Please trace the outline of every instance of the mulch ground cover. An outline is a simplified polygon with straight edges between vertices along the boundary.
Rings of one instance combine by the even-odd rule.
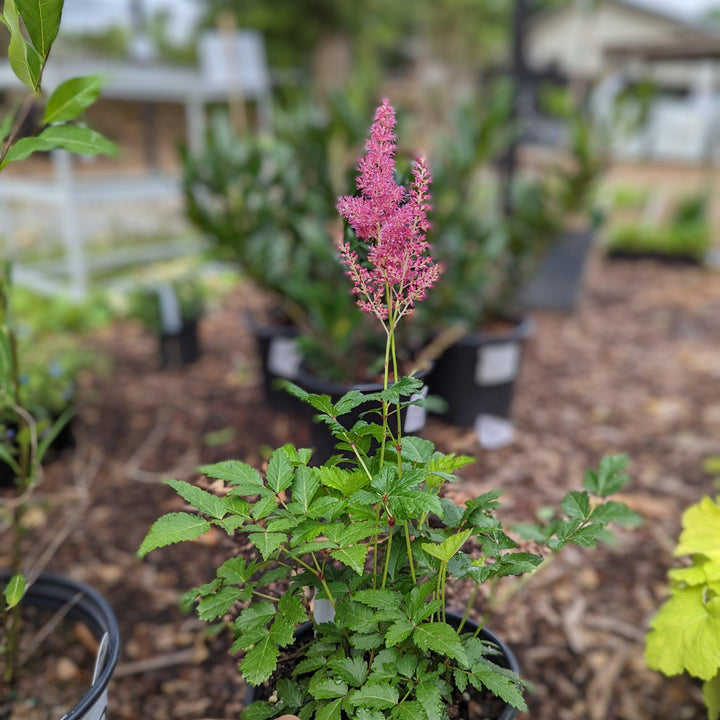
[[[569,548],[519,591],[495,598],[479,597],[473,614],[478,618],[493,604],[488,626],[512,647],[534,689],[527,699],[534,720],[660,720],[704,717],[699,685],[685,677],[666,679],[644,668],[643,651],[647,621],[665,597],[665,581],[684,508],[713,491],[713,478],[703,472],[703,459],[720,453],[720,283],[717,275],[692,267],[669,267],[650,261],[608,264],[593,257],[583,301],[574,315],[536,314],[537,330],[527,347],[515,403],[516,440],[502,450],[482,451],[474,434],[432,419],[422,434],[443,450],[476,455],[479,462],[462,470],[463,481],[450,491],[463,498],[497,487],[503,490],[503,516],[514,521],[529,521],[541,507],[556,505],[566,490],[580,488],[583,472],[607,453],[629,453],[632,481],[622,498],[644,517],[643,527],[618,533],[618,543],[592,551]],[[47,467],[40,495],[45,502],[30,513],[29,553],[36,558],[58,545],[46,568],[92,585],[103,593],[117,612],[123,641],[121,659],[110,687],[110,717],[125,720],[236,718],[246,695],[226,638],[209,636],[203,623],[178,611],[181,592],[211,579],[231,544],[219,530],[198,541],[153,552],[142,563],[134,556],[146,531],[161,513],[181,509],[183,503],[161,481],[167,477],[194,480],[198,464],[233,458],[260,465],[268,450],[289,441],[308,444],[309,434],[303,419],[271,412],[262,402],[254,343],[244,319],[244,311],[263,305],[251,288],[241,286],[202,323],[203,358],[195,365],[179,370],[159,370],[155,342],[132,326],[114,326],[88,340],[90,346],[115,358],[110,372],[81,377],[80,412],[74,423],[78,446]],[[72,667],[48,660],[25,685],[37,695],[72,674]],[[16,718],[35,718],[30,701],[17,707]],[[0,566],[7,562],[7,548],[0,549]]]

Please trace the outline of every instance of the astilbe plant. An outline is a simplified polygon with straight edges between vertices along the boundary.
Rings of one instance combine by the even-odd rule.
[[[341,198],[339,208],[365,246],[358,250],[340,242],[340,254],[353,281],[358,304],[379,319],[387,334],[384,388],[377,393],[350,392],[337,401],[290,386],[290,391],[313,406],[350,457],[341,467],[334,459],[319,467],[310,466],[312,451],[287,445],[272,453],[264,474],[237,459],[199,468],[206,476],[223,482],[217,495],[183,481],[168,482],[196,511],[166,514],[154,524],[138,552],[142,556],[164,545],[201,536],[215,526],[254,550],[247,558],[237,551],[218,568],[214,580],[185,594],[184,605],[196,607],[202,620],[219,621],[232,631],[243,677],[252,685],[272,684],[265,697],[245,710],[245,720],[263,720],[294,711],[304,720],[411,718],[415,720],[445,720],[448,707],[466,690],[488,690],[516,708],[525,708],[522,678],[498,664],[498,648],[465,628],[482,584],[532,572],[567,543],[594,546],[612,520],[629,521],[635,516],[624,505],[603,499],[626,483],[623,457],[607,458],[585,477],[585,490],[568,493],[554,521],[524,529],[549,556],[522,551],[496,518],[499,492],[493,491],[458,505],[442,490],[472,458],[441,453],[428,440],[404,436],[389,416],[410,404],[423,383],[389,370],[397,323],[438,279],[439,270],[430,257],[426,240],[429,173],[418,161],[409,194],[393,180],[394,113],[386,101],[378,109],[366,155],[360,166],[359,198]],[[475,587],[461,616],[450,622],[447,589],[451,581],[470,581]],[[343,416],[359,406],[369,408],[351,428],[343,425]],[[321,622],[315,616],[318,600],[330,605],[331,622]],[[296,627],[309,620],[313,632],[296,638]]]

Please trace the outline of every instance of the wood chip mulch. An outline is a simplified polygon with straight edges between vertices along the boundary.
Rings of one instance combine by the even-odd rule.
[[[530,520],[541,507],[556,505],[566,490],[580,488],[583,472],[606,453],[625,452],[630,454],[632,482],[622,497],[645,519],[642,528],[618,532],[618,543],[595,550],[568,549],[522,589],[496,601],[488,626],[513,648],[534,691],[527,697],[531,712],[518,716],[535,720],[654,720],[702,718],[704,713],[699,685],[685,677],[667,679],[644,668],[643,647],[648,620],[665,597],[665,579],[679,530],[682,510],[713,490],[713,478],[703,473],[703,459],[720,454],[720,284],[717,273],[651,262],[607,263],[594,256],[583,301],[572,316],[536,312],[537,330],[527,346],[515,402],[515,442],[499,451],[481,451],[474,433],[433,420],[423,433],[443,450],[478,456],[451,492],[462,499],[498,486],[504,490],[503,517],[513,521]],[[229,544],[223,533],[212,533],[195,543],[153,552],[141,563],[134,555],[147,530],[160,513],[182,509],[182,502],[160,481],[167,477],[193,480],[197,465],[233,457],[259,465],[266,450],[289,441],[308,443],[309,433],[300,419],[274,413],[262,404],[254,345],[243,312],[263,304],[247,286],[240,286],[202,322],[203,357],[195,366],[171,371],[159,370],[154,341],[132,326],[115,326],[90,339],[91,346],[115,357],[111,371],[82,378],[75,448],[48,467],[40,495],[46,502],[31,514],[30,556],[39,555],[54,538],[65,538],[46,569],[92,584],[106,596],[118,614],[123,642],[122,655],[110,688],[110,717],[120,720],[236,719],[246,692],[225,638],[208,635],[206,625],[177,610],[181,592],[210,579]],[[44,684],[57,684],[57,667],[50,661],[35,685],[38,696]],[[475,615],[480,618],[490,599],[479,598]],[[0,550],[0,566],[8,559],[4,545]],[[43,717],[27,711],[16,718]]]

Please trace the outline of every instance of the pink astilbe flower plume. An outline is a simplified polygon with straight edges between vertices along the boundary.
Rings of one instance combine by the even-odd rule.
[[[395,111],[385,99],[377,109],[366,148],[366,154],[360,162],[357,187],[361,195],[340,197],[337,207],[359,239],[367,245],[367,263],[363,263],[347,241],[342,239],[338,244],[340,257],[353,284],[353,292],[361,309],[377,316],[384,324],[388,320],[394,327],[402,316],[412,309],[415,303],[424,299],[427,291],[438,279],[442,268],[432,260],[425,235],[429,228],[427,213],[430,209],[429,189],[431,178],[423,159],[416,159],[412,169],[412,182],[409,192],[396,183],[394,175],[396,142],[394,133]]]

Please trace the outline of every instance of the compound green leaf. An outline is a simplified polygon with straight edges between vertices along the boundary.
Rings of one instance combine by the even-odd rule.
[[[170,513],[160,518],[155,522],[138,550],[138,554],[141,558],[154,549],[182,541],[195,539],[208,532],[211,525],[203,518],[187,513]]]
[[[467,665],[467,655],[461,642],[453,628],[444,623],[436,622],[419,625],[414,631],[413,638],[416,645],[422,650],[430,650],[457,660],[462,665]]]
[[[226,506],[222,499],[204,490],[184,481],[170,479],[165,482],[170,486],[184,499],[195,508],[204,514],[216,519],[221,519],[227,513]]]
[[[275,669],[279,654],[279,650],[269,633],[252,648],[246,652],[241,664],[242,674],[249,684],[256,686],[267,680]]]

